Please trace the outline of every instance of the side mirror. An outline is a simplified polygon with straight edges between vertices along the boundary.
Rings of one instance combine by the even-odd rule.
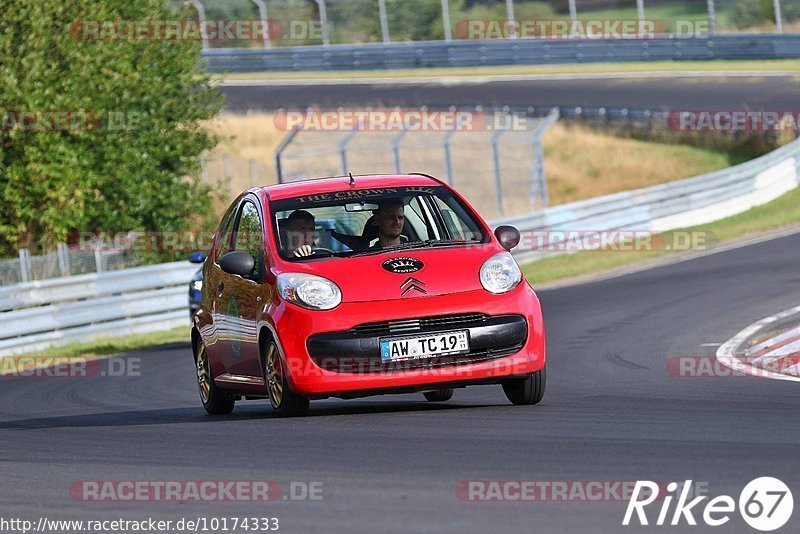
[[[519,230],[512,226],[507,225],[503,225],[496,228],[494,233],[503,248],[509,251],[518,245],[520,240],[520,234]]]
[[[228,274],[237,275],[244,277],[252,275],[255,265],[255,261],[250,253],[242,251],[231,251],[222,256],[219,263],[222,270]]]
[[[206,254],[201,251],[192,251],[188,256],[188,261],[195,264],[200,264],[204,262],[206,258]]]

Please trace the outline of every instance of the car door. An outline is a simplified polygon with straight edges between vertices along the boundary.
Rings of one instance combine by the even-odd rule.
[[[233,375],[227,378],[243,384],[256,381],[263,382],[259,352],[257,326],[263,304],[261,283],[264,273],[264,240],[262,216],[258,207],[258,200],[249,196],[242,201],[238,211],[231,247],[233,251],[247,252],[253,256],[255,266],[252,273],[245,277],[223,273],[223,297],[219,304],[224,304],[226,330],[225,335],[226,340],[223,361],[226,374]]]
[[[207,264],[204,274],[204,291],[210,313],[211,321],[210,328],[204,335],[207,353],[214,377],[224,373],[224,353],[229,350],[226,329],[226,322],[227,298],[223,290],[226,281],[229,275],[223,272],[219,265],[219,261],[222,256],[231,250],[232,239],[239,203],[237,202],[231,205],[223,217],[216,234],[216,241],[211,257],[207,259]]]

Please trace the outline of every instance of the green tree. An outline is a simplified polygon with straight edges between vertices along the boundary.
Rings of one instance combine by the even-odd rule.
[[[224,101],[199,64],[200,41],[123,38],[120,33],[84,33],[93,21],[165,21],[177,17],[162,0],[123,2],[116,0],[4,0],[0,36],[0,177],[0,253],[10,254],[15,248],[25,247],[37,251],[48,250],[75,231],[184,230],[198,224],[211,207],[210,189],[199,180],[199,154],[215,146],[217,139],[205,129],[202,122],[218,114]],[[21,119],[29,112],[43,123],[32,126]],[[68,120],[52,121],[55,112],[70,113]],[[91,117],[84,126],[81,112]]]

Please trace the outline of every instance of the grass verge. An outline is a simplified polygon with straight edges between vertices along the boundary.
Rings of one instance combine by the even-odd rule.
[[[371,78],[369,79],[423,77],[428,78],[484,76],[545,75],[625,73],[674,72],[696,72],[719,71],[733,72],[754,71],[764,72],[777,71],[793,74],[800,72],[800,59],[783,59],[779,60],[718,60],[696,61],[666,61],[582,64],[489,66],[465,68],[429,68],[355,71],[309,71],[305,72],[283,71],[271,71],[221,74],[213,76],[217,80],[235,81],[260,80],[322,80],[335,78],[350,79]]]
[[[788,227],[794,223],[800,222],[800,188],[796,188],[772,201],[739,214],[711,223],[665,232],[659,242],[674,243],[690,232],[699,232],[703,234],[705,246],[711,246],[761,232]],[[601,272],[669,255],[679,255],[685,253],[685,249],[680,251],[661,249],[635,252],[608,250],[585,251],[548,257],[539,261],[523,265],[522,270],[527,279],[534,285]]]
[[[75,343],[60,347],[55,347],[40,351],[0,359],[0,376],[5,376],[26,371],[68,363],[75,360],[90,361],[107,358],[122,353],[134,351],[171,343],[189,341],[189,329],[187,321],[187,326],[164,331],[132,335],[115,338],[100,339],[83,343]]]

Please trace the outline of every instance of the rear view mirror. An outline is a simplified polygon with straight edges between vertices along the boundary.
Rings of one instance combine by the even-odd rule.
[[[345,205],[346,212],[354,212],[373,211],[378,209],[378,205],[371,203],[361,202],[359,203],[350,203]]]
[[[503,248],[509,251],[518,245],[520,238],[520,234],[519,230],[512,226],[507,225],[503,225],[496,228],[494,233]]]
[[[228,274],[237,275],[244,277],[252,275],[255,266],[255,262],[252,256],[249,252],[239,251],[231,251],[222,256],[219,263],[221,269]]]

